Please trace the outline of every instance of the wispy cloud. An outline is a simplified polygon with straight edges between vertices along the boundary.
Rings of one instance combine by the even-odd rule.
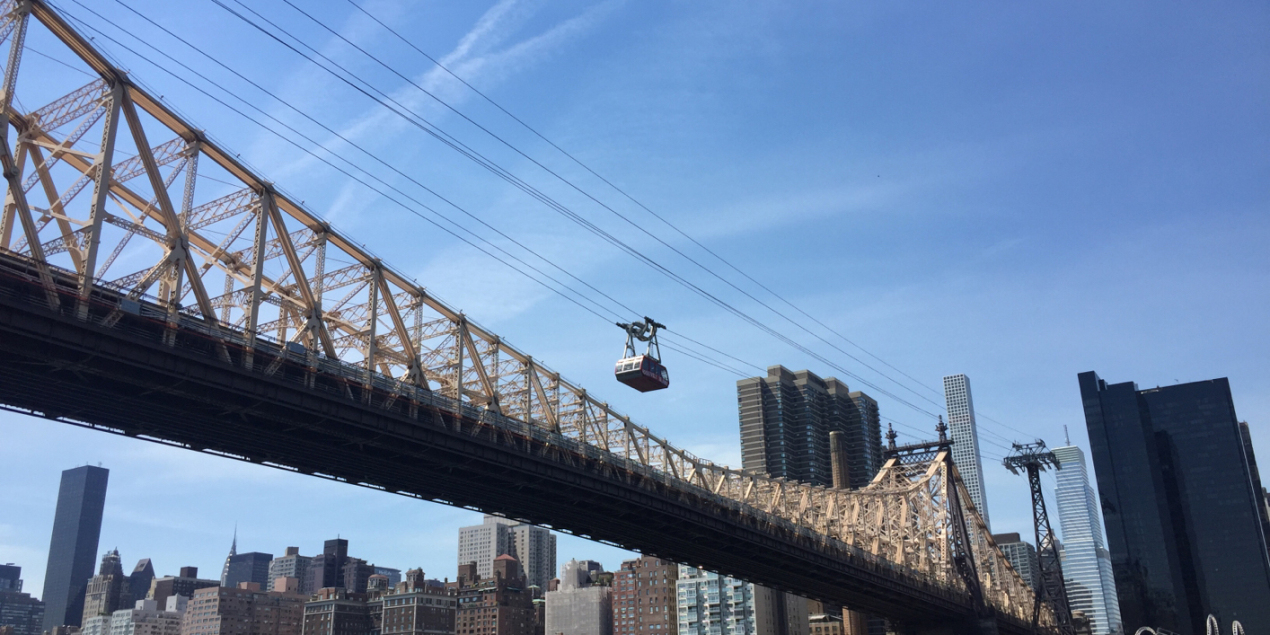
[[[590,8],[578,15],[556,24],[543,32],[500,48],[499,44],[511,38],[532,9],[519,10],[522,4],[519,0],[503,0],[484,13],[451,51],[440,57],[441,63],[466,80],[487,90],[512,73],[537,63],[579,35],[599,23],[619,3],[611,1]],[[418,113],[430,120],[446,115],[448,109],[420,91],[421,87],[456,108],[474,95],[439,67],[433,66],[411,78],[414,85],[401,85],[397,89],[385,91],[401,108]],[[397,135],[414,125],[376,103],[351,118],[352,123],[338,129],[339,135],[363,146],[398,139]],[[323,71],[311,69],[305,73],[306,79],[296,81],[304,86],[303,94],[312,94],[313,82],[344,90],[343,83],[325,76]],[[310,170],[316,160],[308,155],[273,169],[280,179]],[[325,146],[332,148],[348,147],[336,136],[326,135],[322,137]],[[376,171],[383,172],[383,168],[371,162]],[[276,145],[274,139],[269,138],[268,143]]]

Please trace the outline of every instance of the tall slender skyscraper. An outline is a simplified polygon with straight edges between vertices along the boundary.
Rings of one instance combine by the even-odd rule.
[[[1070,607],[1083,612],[1091,620],[1092,634],[1097,635],[1113,635],[1122,632],[1120,612],[1109,554],[1104,545],[1102,525],[1094,490],[1090,487],[1083,450],[1070,444],[1052,450],[1059,463],[1057,474],[1057,504],[1061,524],[1062,546],[1062,566]]]
[[[1248,627],[1270,625],[1270,561],[1261,520],[1259,486],[1252,484],[1250,452],[1242,440],[1229,383],[1225,378],[1140,390],[1131,382],[1109,385],[1091,371],[1078,376],[1119,604],[1126,630],[1148,625],[1186,634],[1204,633],[1206,616],[1212,613],[1223,627],[1236,619]]]
[[[81,626],[85,594],[89,579],[93,576],[103,515],[109,470],[91,465],[63,471],[61,479],[44,584],[43,599],[45,604],[44,631],[62,625]]]
[[[983,471],[981,462],[974,406],[968,377],[964,373],[943,377],[950,432],[953,441],[952,452],[954,462],[974,505],[987,526],[991,528],[983,480]]]

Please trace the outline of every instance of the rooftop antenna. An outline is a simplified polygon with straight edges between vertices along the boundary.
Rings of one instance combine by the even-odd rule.
[[[1069,446],[1071,445],[1070,438],[1068,432],[1068,426],[1064,424],[1065,443],[1068,447]]]

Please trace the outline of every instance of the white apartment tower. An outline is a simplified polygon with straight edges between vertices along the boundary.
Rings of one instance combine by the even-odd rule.
[[[1078,447],[1069,445],[1052,449],[1060,468],[1056,473],[1058,509],[1061,523],[1062,547],[1061,552],[1064,581],[1072,610],[1082,611],[1090,618],[1093,635],[1113,635],[1123,632],[1117,594],[1109,554],[1104,545],[1102,527],[1095,493],[1089,483],[1083,451]]]
[[[952,453],[954,462],[973,503],[989,530],[991,529],[989,515],[983,483],[983,473],[980,455],[975,414],[969,380],[964,373],[943,377],[950,436],[953,440]]]
[[[807,599],[788,594],[687,565],[680,565],[677,585],[678,635],[809,635],[811,631]]]
[[[535,585],[545,590],[548,582],[555,576],[556,560],[556,536],[547,529],[496,516],[486,515],[482,525],[460,528],[457,565],[477,562],[477,574],[483,579],[492,576],[494,559],[501,555],[511,555],[519,561],[525,574],[529,585]]]

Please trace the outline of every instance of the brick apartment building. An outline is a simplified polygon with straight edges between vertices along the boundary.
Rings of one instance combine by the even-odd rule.
[[[189,602],[182,622],[181,635],[303,635],[305,596],[259,590],[259,585],[252,583],[243,583],[240,588],[212,587],[196,590]]]

